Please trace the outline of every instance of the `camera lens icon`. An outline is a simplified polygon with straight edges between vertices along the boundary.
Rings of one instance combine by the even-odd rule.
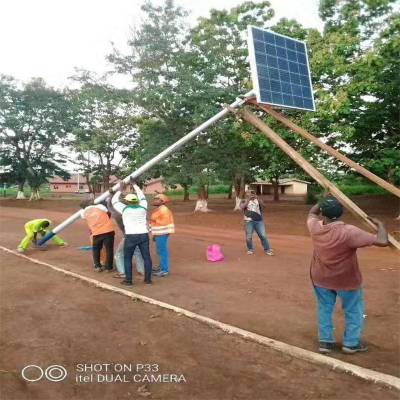
[[[47,367],[45,371],[45,376],[49,381],[58,382],[64,380],[67,376],[67,371],[63,366],[57,365],[52,365],[48,367]]]
[[[27,381],[31,382],[35,382],[39,381],[44,377],[48,380],[54,382],[59,382],[65,379],[68,375],[67,371],[63,366],[59,365],[49,365],[44,371],[39,365],[28,365],[22,369],[21,374],[23,378]]]

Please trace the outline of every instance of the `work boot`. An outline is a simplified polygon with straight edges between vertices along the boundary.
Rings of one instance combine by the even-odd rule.
[[[336,350],[336,343],[332,342],[319,342],[319,352],[325,354],[330,353],[335,350]]]
[[[152,276],[161,277],[165,277],[169,275],[169,272],[164,271],[160,271],[152,274],[154,275]]]
[[[358,352],[364,352],[368,351],[368,347],[360,342],[358,345],[354,346],[343,346],[342,349],[343,353],[348,354],[354,354]]]

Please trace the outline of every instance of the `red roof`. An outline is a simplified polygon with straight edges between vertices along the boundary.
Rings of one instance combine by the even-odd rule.
[[[75,174],[71,174],[71,175],[70,179],[64,180],[62,177],[56,176],[50,179],[49,178],[49,183],[54,184],[77,184],[78,182],[78,175],[79,175],[79,184],[86,184],[87,182],[86,177],[81,174]],[[110,176],[110,183],[116,183],[119,179],[115,176]]]

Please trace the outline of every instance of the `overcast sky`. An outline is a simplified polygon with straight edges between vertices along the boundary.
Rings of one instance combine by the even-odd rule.
[[[140,23],[140,6],[143,0],[0,0],[0,73],[12,75],[18,79],[25,81],[33,77],[42,77],[53,86],[61,87],[68,84],[68,76],[74,75],[74,66],[102,73],[109,69],[105,57],[111,50],[111,42],[115,43],[118,48],[123,49],[129,36],[130,28]],[[322,28],[322,24],[318,16],[318,0],[270,0],[278,19],[284,17],[296,19],[306,27]],[[211,8],[228,9],[243,2],[245,0],[177,0],[176,3],[191,11],[191,23],[193,24],[199,16],[207,16]],[[124,85],[124,81],[121,77],[113,82],[119,86]]]

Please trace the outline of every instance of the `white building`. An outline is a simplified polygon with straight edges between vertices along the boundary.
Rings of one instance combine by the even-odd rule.
[[[287,178],[285,179],[281,179],[278,184],[279,188],[279,193],[284,195],[293,196],[306,196],[307,194],[309,182],[294,178]],[[272,182],[268,181],[256,181],[248,185],[248,188],[255,191],[257,195],[273,195],[274,191]]]

